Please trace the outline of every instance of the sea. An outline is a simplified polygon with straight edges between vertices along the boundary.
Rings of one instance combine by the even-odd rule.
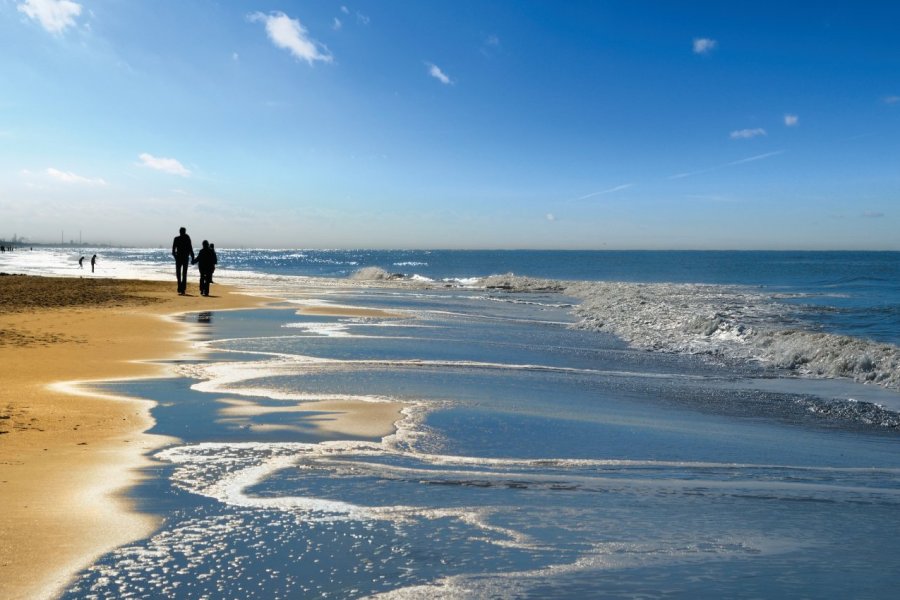
[[[162,518],[157,532],[102,556],[73,580],[62,598],[895,598],[900,585],[900,252],[840,252],[284,250],[219,248],[215,281],[273,299],[267,308],[209,312],[198,294],[196,312],[181,316],[202,356],[169,361],[171,378],[102,383],[98,388],[155,401],[153,432],[178,440],[152,453],[142,481],[127,493],[139,509]],[[165,249],[39,248],[0,255],[0,272],[172,280],[173,261]],[[391,433],[382,437],[342,434],[319,426],[334,416],[311,408],[322,403],[397,403],[403,407]],[[78,267],[78,257],[98,254],[96,273]]]

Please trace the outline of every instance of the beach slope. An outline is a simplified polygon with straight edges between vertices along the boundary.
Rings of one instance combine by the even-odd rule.
[[[166,376],[166,368],[149,360],[192,356],[189,326],[171,316],[185,312],[239,308],[261,304],[263,300],[236,293],[225,286],[215,285],[211,297],[175,295],[175,282],[0,276],[0,523],[0,599],[52,597],[76,572],[110,549],[149,534],[157,524],[152,517],[136,513],[120,493],[136,481],[147,451],[166,442],[165,438],[143,434],[151,425],[148,401],[95,395],[76,382],[124,378]]]

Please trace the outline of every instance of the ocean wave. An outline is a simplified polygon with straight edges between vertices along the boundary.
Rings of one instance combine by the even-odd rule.
[[[769,296],[737,287],[678,284],[579,283],[567,287],[566,291],[584,301],[574,309],[581,318],[580,327],[608,330],[639,347],[655,350],[713,355],[742,360],[754,360],[776,368],[808,376],[835,378],[841,377],[900,389],[900,350],[896,346],[848,336],[802,329],[792,319],[793,307],[775,301]]]
[[[356,281],[387,281],[403,279],[405,276],[399,273],[391,273],[379,267],[371,266],[367,267],[364,267],[353,272],[348,276],[348,279]]]
[[[858,382],[873,383],[892,389],[900,389],[900,348],[891,344],[804,328],[798,317],[804,306],[779,302],[794,296],[782,294],[777,296],[738,286],[691,284],[610,282],[570,282],[523,277],[507,274],[488,277],[481,280],[482,287],[513,292],[560,292],[580,300],[573,310],[580,320],[577,326],[586,329],[609,331],[638,348],[656,351],[695,354],[741,361],[754,361],[783,371],[806,376],[828,378],[848,378]]]

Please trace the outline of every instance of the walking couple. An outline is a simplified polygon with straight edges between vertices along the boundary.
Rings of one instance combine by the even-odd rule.
[[[178,236],[173,239],[172,254],[176,262],[176,274],[179,295],[186,295],[188,264],[197,264],[200,272],[200,293],[204,296],[209,296],[209,286],[212,282],[212,278],[217,262],[217,258],[214,245],[205,240],[202,243],[202,248],[195,256],[191,240],[184,227],[180,227]]]

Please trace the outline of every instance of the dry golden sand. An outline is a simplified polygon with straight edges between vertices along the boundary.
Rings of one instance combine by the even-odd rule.
[[[65,382],[165,375],[164,366],[140,361],[189,355],[188,326],[166,315],[199,310],[248,307],[261,302],[217,284],[211,297],[177,296],[174,283],[160,282],[2,276],[0,280],[0,598],[40,598],[55,595],[71,576],[107,550],[150,533],[156,524],[154,518],[136,513],[118,493],[136,480],[136,469],[145,463],[144,453],[167,440],[142,433],[151,425],[148,402],[87,393],[69,394],[59,382]]]

